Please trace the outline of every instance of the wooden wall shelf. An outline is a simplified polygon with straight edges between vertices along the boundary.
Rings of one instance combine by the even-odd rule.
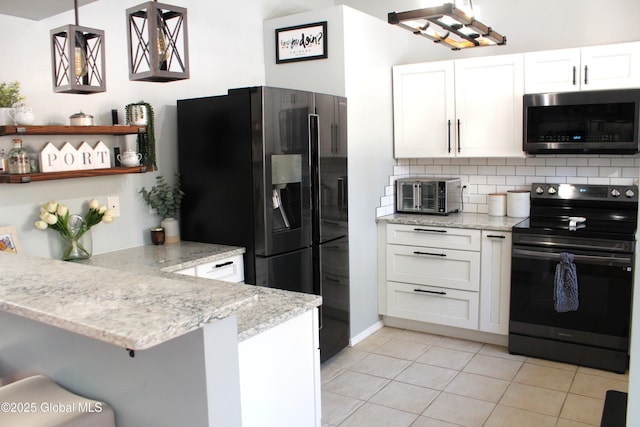
[[[146,132],[146,126],[122,126],[118,125],[114,126],[19,126],[10,125],[8,126],[0,126],[0,136],[9,135],[62,135],[66,134],[73,135],[117,135],[136,134],[140,131]]]
[[[146,133],[146,126],[122,126],[118,125],[114,126],[32,126],[10,125],[8,126],[0,126],[0,136],[13,135],[121,135],[136,134],[141,131]],[[110,168],[54,172],[22,174],[0,174],[0,184],[30,183],[28,182],[77,178],[138,173],[147,173],[147,166],[137,166],[135,167],[118,167]]]
[[[143,173],[147,172],[147,166],[138,166],[134,167],[120,167],[88,170],[66,171],[42,173],[18,174],[0,174],[0,184],[6,184],[27,183],[37,181],[57,180],[61,179],[93,177],[98,176],[117,175],[135,173]]]

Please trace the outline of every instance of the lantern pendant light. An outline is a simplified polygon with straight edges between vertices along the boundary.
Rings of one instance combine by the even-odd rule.
[[[127,24],[129,71],[129,80],[137,81],[167,82],[189,78],[187,24],[187,9],[160,3],[155,0],[127,9]]]
[[[90,93],[106,92],[104,41],[104,31],[80,26],[78,22],[78,7],[77,0],[74,0],[75,25],[69,25],[51,30],[52,54],[53,91],[59,93],[92,94]]]

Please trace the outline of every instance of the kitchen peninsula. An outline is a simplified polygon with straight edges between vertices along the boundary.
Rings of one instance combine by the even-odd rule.
[[[316,296],[234,283],[177,275],[173,271],[243,252],[242,248],[182,242],[174,245],[146,246],[95,256],[85,265],[4,253],[0,253],[0,375],[10,380],[38,373],[46,374],[64,387],[79,394],[107,402],[114,408],[118,426],[154,425],[159,426],[188,425],[211,426],[260,425],[250,417],[254,412],[263,417],[280,416],[293,395],[299,408],[286,416],[312,415],[313,421],[305,425],[319,424],[319,359],[317,337],[317,307],[322,299]],[[273,378],[284,370],[295,379]]]

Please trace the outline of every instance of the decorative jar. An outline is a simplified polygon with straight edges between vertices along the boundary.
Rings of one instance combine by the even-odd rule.
[[[28,153],[22,146],[22,140],[18,139],[13,139],[14,147],[8,152],[9,173],[14,174],[26,174],[30,172],[30,161]]]

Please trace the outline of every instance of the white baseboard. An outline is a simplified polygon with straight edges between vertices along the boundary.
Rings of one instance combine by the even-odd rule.
[[[384,323],[380,320],[368,328],[354,337],[350,338],[349,346],[353,347],[354,346],[372,334],[378,330],[382,329],[384,327]]]

